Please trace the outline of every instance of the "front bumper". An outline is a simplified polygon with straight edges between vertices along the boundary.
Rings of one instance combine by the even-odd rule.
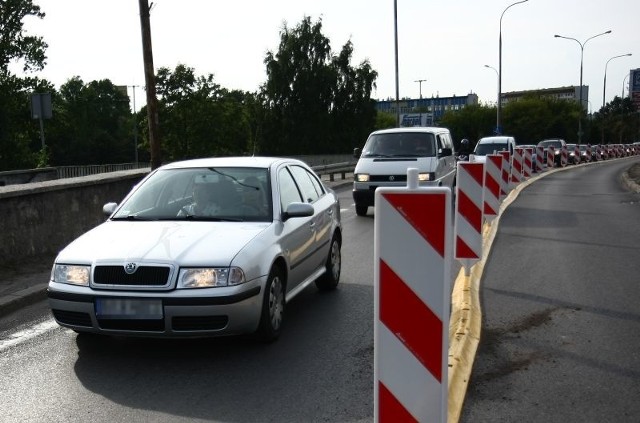
[[[59,325],[73,329],[78,332],[88,332],[111,335],[145,336],[158,337],[190,337],[236,335],[254,332],[258,326],[261,312],[263,287],[267,278],[262,278],[233,288],[210,288],[161,292],[100,291],[85,287],[79,287],[50,282],[47,293],[52,314]],[[102,316],[98,313],[96,304],[104,298],[122,300],[153,300],[162,302],[161,315],[155,318],[135,316]],[[221,290],[228,291],[221,294]]]

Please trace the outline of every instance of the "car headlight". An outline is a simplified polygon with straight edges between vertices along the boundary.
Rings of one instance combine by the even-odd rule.
[[[52,278],[54,282],[63,283],[86,286],[89,285],[91,266],[81,265],[75,265],[55,264],[52,271]]]
[[[369,182],[370,178],[369,174],[357,174],[355,175],[357,183],[358,182]]]
[[[429,173],[419,173],[418,180],[423,182],[426,181],[431,181],[435,180],[435,173],[431,172],[427,172]]]
[[[221,287],[232,286],[241,284],[246,281],[244,273],[239,267],[231,267],[229,268],[193,268],[181,269],[178,280],[177,288],[198,288]]]
[[[559,150],[555,150],[554,154],[557,155],[558,155],[562,152]]]

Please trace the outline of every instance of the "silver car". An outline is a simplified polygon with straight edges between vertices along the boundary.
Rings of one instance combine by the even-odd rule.
[[[77,331],[116,335],[188,337],[256,333],[262,340],[275,341],[281,331],[286,303],[314,282],[319,290],[332,290],[338,285],[341,269],[341,224],[339,199],[306,164],[298,160],[260,157],[227,157],[191,160],[165,165],[152,172],[134,188],[120,204],[110,203],[103,207],[108,219],[69,244],[55,259],[48,288],[49,305],[58,324]]]

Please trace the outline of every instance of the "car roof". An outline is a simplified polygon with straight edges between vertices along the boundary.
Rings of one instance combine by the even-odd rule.
[[[219,157],[201,158],[174,162],[162,166],[161,169],[187,168],[206,167],[244,167],[267,168],[280,163],[305,164],[301,161],[296,159],[278,157],[246,156],[229,156],[227,157]]]
[[[478,143],[506,143],[510,141],[508,140],[513,140],[515,139],[511,136],[491,136],[487,137],[484,137],[479,140]]]
[[[402,127],[400,128],[393,128],[378,130],[371,133],[371,135],[376,134],[399,133],[415,132],[426,133],[430,133],[449,132],[448,128],[438,127]]]

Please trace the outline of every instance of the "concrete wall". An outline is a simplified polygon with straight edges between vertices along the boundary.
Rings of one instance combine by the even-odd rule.
[[[71,241],[83,233],[104,221],[106,217],[102,212],[103,205],[108,202],[120,202],[137,182],[139,182],[151,169],[140,169],[74,178],[0,187],[0,266],[13,264],[39,256],[53,256]]]

